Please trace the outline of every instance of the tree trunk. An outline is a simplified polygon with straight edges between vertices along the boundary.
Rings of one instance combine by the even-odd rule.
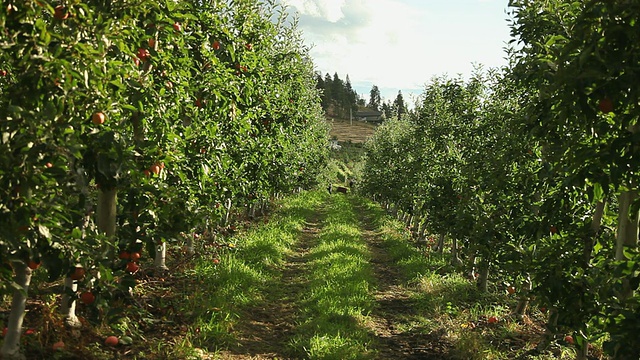
[[[75,312],[76,308],[76,303],[75,298],[71,297],[68,293],[76,293],[78,286],[76,282],[68,276],[67,276],[64,281],[65,292],[63,293],[61,303],[61,313],[65,318],[65,322],[69,327],[77,328],[81,326],[81,324]]]
[[[163,275],[168,269],[166,265],[166,243],[164,241],[156,245],[154,264],[155,276],[159,277]]]
[[[638,240],[638,230],[639,212],[630,213],[630,206],[637,197],[636,191],[624,191],[619,196],[619,213],[617,233],[616,252],[616,260],[628,260],[624,254],[625,247],[636,247]]]
[[[437,245],[437,252],[442,254],[443,252],[445,240],[446,235],[445,233],[441,233],[439,236],[438,242]]]
[[[634,248],[637,247],[638,241],[638,224],[640,212],[636,211],[630,214],[631,205],[638,196],[636,191],[623,191],[619,197],[619,212],[616,247],[616,260],[622,261],[627,259],[624,253],[625,248],[630,247]],[[620,299],[626,299],[633,295],[633,290],[628,279],[623,280],[623,281],[623,288],[620,295]]]
[[[455,237],[452,239],[451,256],[451,264],[456,267],[458,267],[462,266],[462,260],[460,259],[457,247],[457,240]]]
[[[488,290],[488,277],[490,265],[489,261],[483,256],[480,261],[479,266],[477,286],[480,292],[487,292]]]
[[[525,315],[529,305],[530,300],[529,295],[532,290],[532,283],[528,274],[525,281],[523,284],[519,301],[513,314],[521,318]]]
[[[186,242],[186,249],[187,255],[191,256],[195,254],[195,241],[194,237],[197,235],[193,234],[185,234]]]
[[[598,202],[593,215],[589,233],[584,239],[583,258],[583,268],[587,268],[592,256],[593,247],[594,247],[601,224],[606,204],[604,200]]]
[[[13,262],[13,267],[15,274],[14,281],[21,289],[14,290],[10,313],[7,324],[7,334],[5,335],[3,344],[0,350],[0,358],[6,360],[25,359],[24,355],[20,353],[20,348],[19,344],[22,330],[22,326],[25,314],[26,301],[32,273],[32,270],[23,262]]]
[[[114,237],[116,233],[116,216],[117,194],[117,190],[115,189],[100,190],[98,194],[97,222],[98,230],[110,238]]]
[[[227,226],[229,224],[231,211],[232,205],[232,201],[230,198],[226,200],[225,205],[226,213],[224,218],[224,222],[223,226]]]

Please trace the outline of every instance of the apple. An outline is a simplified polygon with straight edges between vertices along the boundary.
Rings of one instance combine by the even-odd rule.
[[[63,341],[58,341],[52,345],[52,349],[55,351],[62,350],[65,346],[65,345]]]
[[[516,291],[515,287],[511,286],[510,285],[507,289],[507,292],[510,294],[514,294]]]
[[[81,301],[84,303],[88,305],[92,304],[95,300],[95,295],[90,291],[85,291],[87,292],[83,292],[80,296]]]
[[[150,170],[146,169],[143,171],[143,172],[146,177],[149,177],[151,173]]]
[[[105,116],[104,113],[100,112],[97,112],[92,115],[92,120],[93,124],[98,125],[104,124],[105,120]]]
[[[174,30],[178,32],[182,31],[181,30],[181,24],[179,22],[175,22],[173,25]]]
[[[206,148],[204,147],[203,147],[200,149],[200,153],[203,154],[207,153],[206,152]]]
[[[211,261],[215,264],[219,264],[220,262],[220,260],[216,258]]]
[[[598,104],[598,108],[602,113],[607,114],[613,111],[614,107],[613,103],[609,98],[605,97],[606,98],[601,99]]]
[[[539,309],[542,313],[546,313],[547,310],[546,307],[540,307]]]
[[[141,258],[141,254],[138,252],[133,252],[132,254],[131,252],[130,259],[132,261],[136,261],[140,259]]]
[[[134,262],[128,262],[126,266],[126,270],[131,273],[134,273],[139,270],[139,265]]]
[[[157,175],[160,173],[161,169],[159,165],[158,164],[154,164],[150,166],[149,171]]]
[[[171,81],[167,81],[166,84],[166,88],[170,90],[173,88],[173,85]]]
[[[84,278],[86,272],[84,268],[80,267],[75,267],[74,271],[70,274],[70,278],[73,280],[80,280],[83,278]]]
[[[156,41],[155,38],[150,38],[149,37],[148,42],[149,47],[154,48],[155,48]]]
[[[55,7],[54,12],[54,18],[60,20],[65,20],[67,19],[69,15],[66,11],[65,7],[61,5],[59,5]]]
[[[36,333],[36,330],[32,328],[30,328],[25,331],[25,335],[32,335]]]
[[[221,46],[220,47],[220,42],[216,40],[212,44],[212,48],[215,50],[219,50]]]
[[[140,59],[136,57],[134,57],[133,60],[136,66],[139,66],[140,64]]]
[[[565,335],[564,341],[568,343],[569,344],[574,344],[574,340],[572,336],[571,335],[567,335],[566,337]]]
[[[150,54],[148,50],[143,48],[139,48],[137,54],[137,58],[141,60],[142,61],[146,61],[149,59],[150,55]]]
[[[195,103],[196,107],[201,108],[202,108],[202,101],[199,97],[198,99],[196,99]]]
[[[498,318],[494,316],[492,316],[488,318],[488,323],[490,324],[494,324],[498,322]]]
[[[53,164],[49,162],[48,161],[45,165],[46,168],[52,168],[53,166]]]
[[[245,45],[246,49],[250,51],[251,49],[252,51],[252,44],[248,43],[246,44]]]
[[[8,72],[5,70],[0,70],[0,76],[4,77],[8,75]]]
[[[119,254],[119,259],[123,259],[127,260],[130,259],[131,255],[129,252],[125,251],[121,251]]]
[[[551,234],[556,234],[558,232],[558,228],[554,225],[550,227],[550,230]]]
[[[110,346],[115,346],[118,344],[119,340],[116,336],[110,336],[105,339],[105,345]]]
[[[34,270],[40,267],[40,262],[36,262],[35,260],[29,260],[28,264],[27,264],[30,269]]]

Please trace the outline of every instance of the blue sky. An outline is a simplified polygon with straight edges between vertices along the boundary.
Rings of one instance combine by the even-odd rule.
[[[343,81],[348,74],[354,90],[367,99],[372,85],[378,86],[384,99],[393,100],[400,89],[406,101],[412,102],[413,98],[421,93],[424,86],[433,76],[444,74],[467,76],[472,72],[474,62],[489,68],[506,64],[504,48],[510,37],[506,11],[508,0],[279,0],[288,6],[289,12],[299,14],[299,26],[318,71],[333,75],[336,71]]]

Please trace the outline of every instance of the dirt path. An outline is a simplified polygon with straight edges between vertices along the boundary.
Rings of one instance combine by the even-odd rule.
[[[376,279],[375,297],[377,305],[369,316],[367,326],[371,332],[373,340],[372,346],[377,350],[376,359],[448,359],[448,349],[450,345],[444,338],[444,334],[426,333],[414,319],[420,315],[411,296],[412,290],[405,285],[402,275],[394,264],[382,239],[376,228],[371,214],[354,200],[353,205],[358,215],[362,235],[368,244]],[[241,320],[233,331],[238,343],[221,354],[221,359],[296,359],[291,354],[289,342],[295,332],[296,318],[299,310],[297,304],[308,285],[304,275],[307,271],[309,251],[315,244],[322,225],[324,214],[318,213],[308,218],[297,245],[284,266],[279,284],[274,284],[265,295],[265,301],[261,306],[252,308],[240,315]]]
[[[403,277],[393,262],[379,234],[376,233],[376,228],[372,221],[371,215],[364,209],[354,205],[358,212],[361,224],[362,235],[368,243],[377,282],[377,287],[375,295],[377,306],[370,315],[371,321],[369,325],[377,341],[378,359],[447,359],[447,342],[442,340],[443,334],[423,333],[420,327],[416,327],[413,320],[419,314],[411,297],[411,290],[404,285]]]
[[[234,334],[238,340],[236,344],[220,354],[220,359],[281,359],[292,359],[289,354],[289,342],[295,329],[295,321],[298,310],[297,303],[307,282],[304,276],[309,250],[315,244],[321,225],[322,214],[317,213],[308,219],[300,235],[299,241],[283,267],[281,280],[268,289],[265,295],[265,301],[261,306],[252,308],[239,316],[247,321],[241,321],[234,330]]]

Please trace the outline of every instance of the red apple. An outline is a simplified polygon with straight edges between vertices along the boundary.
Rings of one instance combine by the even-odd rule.
[[[126,266],[126,270],[131,273],[134,273],[139,270],[139,265],[134,262],[128,262]]]
[[[36,262],[35,260],[30,260],[27,265],[30,269],[34,270],[40,267],[40,262]]]
[[[119,259],[123,259],[127,260],[130,259],[131,255],[129,252],[125,251],[121,251],[119,254]]]
[[[550,227],[550,230],[551,234],[556,234],[558,232],[558,228],[554,225]]]
[[[606,97],[601,100],[600,100],[598,104],[598,108],[602,113],[607,114],[613,111],[614,107],[613,102],[608,98]]]
[[[248,51],[252,50],[252,44],[248,43],[245,45],[245,46],[247,50],[250,50]]]
[[[219,264],[220,262],[220,260],[216,258],[211,261],[215,264]]]
[[[92,304],[95,300],[95,295],[90,291],[85,291],[87,292],[83,292],[80,296],[81,301],[84,303],[88,305]]]
[[[507,292],[510,294],[514,294],[516,291],[515,287],[511,286],[510,285],[507,289]]]
[[[498,322],[498,318],[494,316],[492,316],[488,318],[488,322],[489,324],[493,324]]]
[[[220,42],[218,41],[214,41],[212,44],[212,48],[215,50],[219,50],[220,48]]]
[[[150,170],[146,169],[143,171],[143,172],[146,177],[149,177],[151,173]]]
[[[118,344],[119,340],[116,336],[110,336],[105,339],[105,345],[110,346],[115,346]]]
[[[32,335],[36,333],[36,330],[32,328],[30,328],[26,330],[24,334],[27,335]]]
[[[98,125],[100,125],[104,123],[105,121],[105,117],[104,113],[100,112],[97,112],[92,115],[92,120],[93,124]]]
[[[0,70],[0,76],[4,77],[8,75],[8,72],[5,70]]]
[[[568,343],[569,344],[574,344],[574,340],[572,336],[571,335],[567,335],[566,337],[565,335],[564,341]]]
[[[131,253],[130,257],[131,261],[136,261],[140,259],[141,258],[141,254],[138,252],[134,252],[132,253]]]
[[[46,168],[52,168],[53,166],[53,164],[49,162],[48,161],[45,165]]]
[[[67,19],[69,15],[67,12],[65,7],[61,5],[59,5],[55,7],[54,12],[54,18],[60,20],[65,20]]]
[[[145,61],[149,59],[150,55],[149,51],[148,50],[143,48],[139,48],[138,51],[137,56],[141,61]]]
[[[70,278],[73,280],[80,280],[83,278],[84,278],[86,272],[84,268],[80,267],[75,267],[74,271],[70,274]]]
[[[149,38],[148,40],[148,44],[150,48],[154,48],[156,43],[156,42],[155,38]]]
[[[157,175],[160,173],[161,169],[159,165],[160,164],[154,164],[150,166],[149,170],[153,173]]]
[[[182,31],[181,30],[181,24],[179,22],[175,22],[173,25],[174,30],[178,32]]]
[[[52,349],[55,351],[62,350],[65,346],[65,345],[63,341],[58,341],[52,345]]]

